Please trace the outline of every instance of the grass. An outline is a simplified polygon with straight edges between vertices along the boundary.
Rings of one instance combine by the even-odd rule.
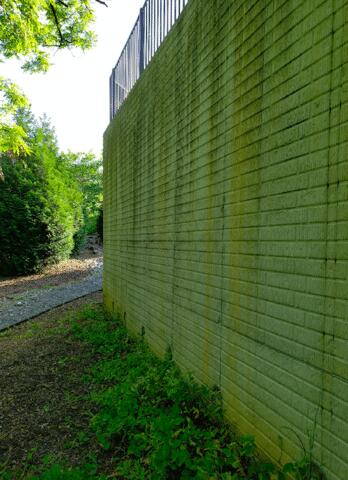
[[[183,377],[173,362],[169,351],[164,361],[151,354],[144,342],[133,340],[119,322],[107,317],[99,304],[50,322],[34,322],[15,334],[13,330],[0,338],[0,350],[5,345],[5,361],[0,355],[0,368],[10,362],[29,362],[27,367],[18,371],[8,370],[9,375],[17,375],[14,388],[3,381],[4,393],[12,407],[5,410],[5,431],[0,430],[0,440],[8,439],[6,448],[0,448],[0,480],[36,480],[177,479],[266,480],[277,478],[284,480],[293,477],[309,480],[321,477],[306,477],[306,462],[286,465],[280,473],[272,464],[258,457],[254,440],[251,436],[238,437],[224,421],[220,393],[198,384],[189,377]]]

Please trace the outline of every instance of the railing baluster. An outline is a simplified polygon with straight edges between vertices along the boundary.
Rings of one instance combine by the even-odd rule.
[[[153,0],[154,2],[154,24],[153,22],[154,28],[154,51],[158,50],[157,49],[157,28],[156,30],[155,26],[157,22],[157,0]]]
[[[151,26],[152,36],[151,35],[152,41],[152,51],[151,58],[153,57],[155,50],[155,27],[154,29],[155,23],[155,0],[153,0],[151,1],[152,7],[152,22]]]
[[[155,23],[156,29],[155,27],[156,41],[155,46],[156,50],[156,52],[159,46],[159,0],[156,0],[156,10],[155,19]]]
[[[162,0],[158,0],[158,10],[157,27],[157,34],[158,42],[157,49],[158,49],[162,42],[161,37],[161,10]]]
[[[167,19],[168,11],[167,0],[163,0],[164,12],[164,17],[163,21],[164,25],[164,37],[166,36],[168,32],[167,25]]]
[[[171,24],[171,0],[167,0],[167,4],[168,20],[168,33],[171,27],[170,22]]]
[[[152,58],[155,52],[156,48],[156,32],[154,26],[155,28],[155,4],[156,0],[152,0],[152,24],[151,28],[152,32],[152,53],[151,58]]]
[[[156,26],[157,18],[157,0],[153,0],[154,4],[154,18],[153,22],[154,40],[154,54],[157,49],[157,30]]]
[[[154,50],[155,50],[155,44],[154,25],[155,19],[154,21],[155,15],[155,0],[151,0],[151,35],[152,43],[151,58],[152,58]]]
[[[166,0],[167,4],[167,27],[169,33],[170,27],[170,0]]]
[[[144,7],[140,10],[139,23],[140,34],[139,37],[139,73],[141,74],[145,67],[144,45],[145,25],[145,14]]]
[[[145,69],[147,65],[148,51],[148,14],[147,7],[145,4],[144,7],[145,24],[144,37],[145,35],[144,42],[144,67]]]
[[[147,59],[146,66],[147,66],[150,60],[150,7],[148,2],[147,5]]]
[[[148,4],[149,10],[149,56],[148,63],[150,62],[152,54],[152,5],[150,0]]]
[[[159,22],[160,36],[160,44],[162,43],[163,39],[163,3],[164,2],[160,1],[160,18]]]

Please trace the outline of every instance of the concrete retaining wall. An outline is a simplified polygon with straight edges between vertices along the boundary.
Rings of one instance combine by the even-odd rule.
[[[121,313],[132,332],[145,331],[145,338],[160,356],[170,346],[177,364],[204,382],[221,386],[228,418],[243,432],[254,434],[261,449],[274,460],[282,463],[303,455],[297,436],[308,446],[308,432],[315,435],[314,456],[331,480],[348,479],[348,64],[348,1],[323,0],[192,0],[105,133],[105,251],[104,296],[108,310]]]

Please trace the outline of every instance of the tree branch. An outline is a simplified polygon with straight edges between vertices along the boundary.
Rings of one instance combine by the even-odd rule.
[[[54,44],[42,43],[42,46],[46,48],[58,48],[58,49],[62,47],[62,43],[56,44]],[[72,44],[71,40],[69,43],[68,41],[64,39],[64,45],[72,45]]]
[[[57,29],[60,39],[60,44],[63,45],[66,43],[60,28],[59,22],[56,10],[52,3],[50,1],[49,5],[52,12]]]
[[[106,7],[108,7],[108,5],[102,0],[95,0],[96,2],[105,6]]]
[[[56,3],[58,3],[62,5],[67,8],[68,8],[68,4],[61,0],[56,0]]]

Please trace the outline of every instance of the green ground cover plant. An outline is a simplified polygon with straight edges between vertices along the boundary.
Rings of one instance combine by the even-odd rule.
[[[109,318],[98,305],[74,316],[69,322],[59,326],[59,333],[69,337],[71,342],[86,346],[86,350],[92,359],[83,377],[84,383],[88,385],[87,399],[75,398],[73,391],[68,394],[67,402],[86,402],[90,405],[89,422],[85,429],[77,430],[72,441],[66,442],[65,447],[68,453],[64,461],[55,461],[55,455],[47,455],[33,466],[23,465],[21,475],[0,465],[0,480],[22,479],[29,480],[104,480],[114,478],[136,480],[146,479],[261,480],[296,478],[306,480],[314,480],[321,477],[307,476],[308,466],[306,459],[296,464],[287,464],[280,472],[273,465],[258,456],[254,438],[250,436],[238,436],[224,420],[221,398],[218,389],[210,389],[194,382],[192,377],[182,375],[173,361],[169,351],[164,359],[159,359],[151,353],[144,340],[134,340],[119,321]],[[69,452],[80,448],[79,464],[69,465]],[[71,359],[66,351],[57,363],[59,368],[65,368]],[[36,451],[34,447],[27,454],[28,465]],[[79,358],[75,356],[73,361],[78,362]],[[51,410],[48,404],[45,410]]]

